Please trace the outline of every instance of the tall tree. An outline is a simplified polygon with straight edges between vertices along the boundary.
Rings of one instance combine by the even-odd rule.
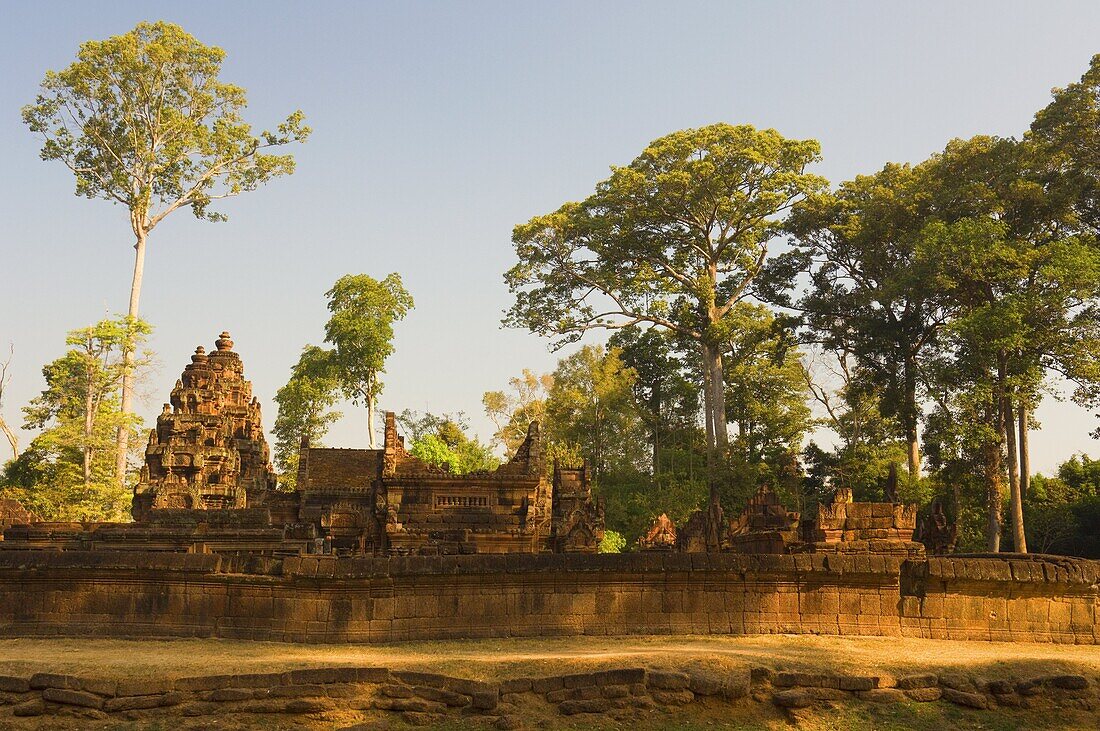
[[[246,105],[245,89],[218,80],[225,51],[205,45],[173,23],[141,23],[126,34],[80,45],[76,61],[60,72],[48,71],[34,103],[23,108],[22,116],[29,128],[43,138],[42,159],[60,161],[76,175],[76,195],[104,199],[125,207],[134,238],[135,257],[127,316],[137,319],[148,236],[165,217],[179,209],[188,207],[199,220],[224,221],[225,215],[209,208],[214,201],[252,190],[276,177],[294,172],[293,157],[271,153],[267,150],[306,140],[310,131],[297,110],[273,131],[255,135],[240,114]],[[134,348],[126,346],[121,399],[122,414],[132,413]],[[120,427],[116,439],[116,478],[123,484],[129,431]]]
[[[384,387],[379,377],[384,371],[385,361],[393,351],[393,324],[403,319],[414,305],[413,298],[404,288],[400,276],[392,272],[380,282],[365,274],[349,275],[340,278],[326,294],[331,317],[326,325],[326,342],[334,346],[329,358],[333,374],[345,396],[357,404],[366,405],[370,448],[376,448],[374,418],[377,399]]]
[[[293,488],[296,482],[300,445],[303,439],[315,447],[319,446],[330,425],[341,417],[341,413],[332,409],[338,399],[339,387],[331,362],[331,352],[317,346],[307,345],[292,369],[290,379],[276,394],[275,399],[279,407],[273,430],[275,438],[275,461],[280,473],[280,483],[287,488]]]
[[[70,332],[66,340],[70,348],[64,355],[42,368],[47,387],[24,408],[25,428],[42,430],[23,454],[8,466],[9,483],[30,493],[31,500],[45,517],[63,518],[120,519],[126,510],[126,489],[114,480],[113,451],[116,430],[121,427],[135,434],[140,426],[139,420],[120,411],[121,380],[127,369],[123,353],[128,345],[140,346],[151,329],[143,321],[123,318],[106,319],[90,327]],[[148,358],[142,355],[131,362],[138,374],[148,363]]]
[[[936,338],[945,321],[946,314],[937,291],[928,285],[931,272],[916,260],[917,243],[930,211],[924,170],[891,163],[874,175],[860,176],[842,184],[836,192],[812,197],[797,205],[787,223],[798,244],[791,257],[804,257],[814,263],[809,291],[798,304],[808,329],[808,340],[819,344],[827,351],[848,353],[853,357],[860,372],[874,382],[883,417],[899,427],[907,445],[908,473],[918,477],[921,464],[918,429],[921,413],[919,395],[921,362],[936,346]]]
[[[676,132],[654,141],[627,167],[612,167],[612,173],[583,203],[567,203],[553,213],[534,218],[514,230],[513,240],[519,261],[505,276],[516,300],[503,322],[541,334],[560,336],[558,344],[577,340],[586,332],[595,328],[616,329],[642,323],[668,329],[696,345],[705,379],[704,397],[711,475],[728,446],[722,354],[731,308],[752,295],[754,281],[766,263],[769,243],[778,231],[781,216],[802,196],[822,191],[827,182],[805,170],[820,157],[818,142],[789,140],[773,130],[719,124]]]
[[[990,551],[999,549],[999,482],[1008,474],[1013,541],[1017,551],[1026,551],[1022,494],[1018,467],[1017,410],[1033,408],[1046,373],[1056,371],[1078,385],[1078,398],[1087,399],[1100,379],[1100,313],[1095,302],[1100,290],[1100,255],[1092,236],[1079,233],[1065,223],[1075,216],[1064,200],[1048,194],[1042,181],[1045,150],[1027,141],[980,137],[955,141],[926,164],[930,169],[935,219],[922,231],[920,259],[937,271],[934,283],[952,310],[947,334],[955,367],[940,370],[961,381],[947,384],[946,391],[966,391],[965,400],[982,393],[991,402],[968,413],[984,413],[987,427],[982,442],[989,503],[987,544]]]

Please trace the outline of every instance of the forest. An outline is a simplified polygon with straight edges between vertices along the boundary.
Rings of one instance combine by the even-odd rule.
[[[503,274],[511,299],[500,325],[541,336],[561,357],[550,374],[528,369],[486,391],[481,406],[497,429],[487,442],[472,434],[465,414],[404,411],[399,420],[414,455],[457,472],[490,469],[521,442],[531,420],[541,422],[551,462],[586,463],[607,506],[608,550],[626,550],[661,512],[678,522],[715,499],[733,516],[760,485],[772,486],[791,510],[811,511],[838,487],[849,487],[857,500],[941,501],[959,528],[958,550],[1058,553],[1100,558],[1100,461],[1075,454],[1049,476],[1032,471],[1029,434],[1043,427],[1034,415],[1043,399],[1067,398],[1089,411],[1100,406],[1100,54],[1077,81],[1059,89],[1018,136],[945,140],[943,150],[918,163],[890,163],[847,181],[831,182],[813,172],[822,155],[817,140],[786,138],[775,130],[720,123],[663,135],[594,186],[592,194],[514,226],[514,266]],[[152,327],[138,315],[146,242],[162,219],[182,209],[211,222],[225,217],[214,205],[294,172],[294,158],[278,149],[308,140],[302,112],[258,135],[241,119],[246,92],[218,79],[223,53],[168,23],[143,23],[126,35],[84,44],[72,66],[46,75],[39,96],[22,110],[27,127],[42,139],[42,159],[61,162],[74,174],[77,195],[121,204],[135,245],[129,312],[67,334],[65,355],[43,367],[43,393],[22,407],[22,426],[35,434],[25,448],[5,413],[6,370],[0,362],[0,427],[11,449],[0,480],[0,496],[17,499],[43,519],[126,519],[145,426],[135,413],[133,396],[151,357],[143,344]],[[415,304],[397,272],[378,279],[363,273],[341,277],[326,294],[330,318],[316,345],[306,343],[278,394],[273,439],[281,487],[293,490],[298,446],[303,436],[320,446],[343,405],[363,406],[371,446],[395,329]]]

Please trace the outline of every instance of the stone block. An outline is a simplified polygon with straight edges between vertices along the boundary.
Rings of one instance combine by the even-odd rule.
[[[1079,675],[1059,675],[1049,678],[1049,684],[1057,688],[1069,690],[1082,690],[1089,688],[1089,681],[1085,676]]]
[[[563,701],[573,699],[576,693],[576,689],[569,689],[561,688],[556,690],[550,691],[545,694],[545,699],[548,703],[555,704],[561,703]]]
[[[235,676],[229,675],[216,675],[212,676],[202,676],[179,678],[172,682],[175,689],[185,691],[201,691],[212,690],[230,687],[230,684],[235,680]]]
[[[496,708],[499,703],[499,691],[495,689],[490,691],[488,690],[475,692],[471,697],[471,704],[473,708],[480,710],[492,710]]]
[[[427,700],[439,702],[443,703],[451,707],[462,707],[471,704],[471,699],[464,694],[444,689],[436,688],[429,686],[415,686],[412,690],[415,695]]]
[[[870,690],[860,691],[856,693],[857,697],[864,701],[876,703],[889,703],[904,702],[907,698],[903,691],[893,688],[876,688]]]
[[[47,687],[42,694],[43,700],[66,705],[86,708],[101,709],[104,703],[104,699],[97,695],[84,691]]]
[[[372,704],[375,709],[399,712],[411,711],[416,712],[443,712],[446,707],[444,704],[428,701],[420,698],[376,698]]]
[[[501,681],[500,692],[503,694],[530,692],[533,688],[533,682],[531,678],[518,678]]]
[[[563,688],[563,685],[561,676],[551,676],[549,677],[532,679],[532,689],[535,693],[542,694],[555,690]]]
[[[669,671],[651,670],[646,673],[646,684],[650,689],[669,690],[676,690],[687,689],[690,684],[690,677],[685,673]]]
[[[61,689],[79,689],[81,686],[81,679],[74,676],[49,673],[35,673],[29,680],[29,688],[36,689],[56,688]]]
[[[897,679],[897,687],[904,690],[934,687],[938,685],[939,681],[938,675],[930,674],[920,674],[914,675],[904,676]]]
[[[597,676],[593,673],[586,673],[582,674],[571,674],[562,676],[562,683],[565,688],[579,688],[593,686],[597,685]]]
[[[851,697],[849,693],[835,688],[819,687],[804,688],[803,690],[807,693],[814,699],[820,701],[841,701],[849,699]]]
[[[201,699],[216,702],[230,702],[247,700],[251,700],[254,696],[253,689],[249,688],[222,688],[205,693]]]
[[[40,698],[34,698],[27,701],[14,705],[12,709],[13,715],[19,717],[32,717],[42,715],[46,710],[44,701]]]
[[[79,689],[105,697],[112,697],[116,695],[117,689],[117,681],[99,678],[81,678]]]
[[[645,681],[646,672],[645,668],[626,668],[603,671],[595,674],[597,685],[615,685],[641,683]]]
[[[285,712],[291,714],[305,714],[322,712],[331,709],[333,706],[332,702],[326,699],[318,698],[299,698],[288,701],[285,706]]]
[[[917,702],[930,702],[939,700],[942,695],[942,690],[938,687],[917,687],[903,691],[908,698]]]
[[[30,691],[30,687],[29,679],[11,676],[0,676],[0,692],[17,693],[24,693]]]
[[[876,688],[877,684],[877,678],[862,676],[839,676],[838,681],[838,686],[841,690],[852,691],[866,692]]]
[[[401,681],[410,685],[416,685],[443,688],[448,679],[447,676],[431,673],[408,671],[398,671],[391,674]]]
[[[563,701],[558,707],[559,711],[564,715],[574,715],[584,713],[603,713],[611,709],[610,701],[603,699],[588,699],[586,700],[571,700]]]
[[[162,696],[160,696],[160,705],[163,707],[169,707],[176,706],[182,703],[187,699],[187,695],[180,691],[173,690],[166,693]]]
[[[942,698],[957,705],[983,710],[988,708],[988,699],[982,694],[957,690],[949,687],[942,688]]]
[[[777,692],[772,696],[772,700],[775,705],[785,708],[806,708],[812,706],[816,700],[805,690],[797,688]]]
[[[947,673],[943,673],[939,675],[939,684],[950,689],[965,692],[973,693],[976,689],[970,678],[959,673],[951,672]]]
[[[684,689],[678,690],[656,690],[652,691],[651,696],[656,703],[664,705],[685,705],[694,701],[695,696],[690,690]]]
[[[351,667],[335,667],[333,668],[308,668],[293,670],[288,673],[290,684],[301,685],[339,683],[352,683],[359,682],[359,668]]]
[[[608,685],[602,687],[602,696],[609,699],[627,698],[631,696],[631,692],[629,686],[625,685]]]
[[[318,684],[297,684],[293,685],[277,686],[270,689],[269,693],[270,697],[279,698],[316,697],[326,695],[326,687]]]
[[[122,696],[113,698],[109,698],[104,701],[103,710],[110,712],[115,712],[156,708],[162,705],[162,695],[141,695],[139,696]]]

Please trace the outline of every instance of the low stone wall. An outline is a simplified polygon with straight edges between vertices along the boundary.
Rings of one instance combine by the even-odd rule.
[[[789,711],[840,702],[903,703],[943,701],[974,709],[1019,708],[1074,708],[1094,712],[1100,709],[1095,686],[1085,675],[1068,674],[985,680],[960,673],[922,673],[900,677],[781,672],[765,667],[720,670],[704,668],[619,668],[593,672],[483,682],[423,672],[390,670],[378,667],[305,668],[278,673],[162,678],[118,681],[42,672],[29,677],[0,676],[0,717],[8,729],[20,719],[45,715],[116,721],[231,715],[239,721],[251,715],[291,714],[319,719],[346,718],[348,712],[384,719],[396,715],[416,726],[461,719],[463,727],[515,729],[540,716],[540,726],[555,726],[554,717],[606,715],[617,721],[663,728],[671,711],[684,713],[690,704],[770,703]],[[660,726],[644,723],[658,718]]]
[[[494,555],[339,559],[326,557],[264,558],[172,553],[0,551],[0,635],[153,636],[185,636],[308,642],[384,642],[427,639],[576,635],[808,633],[1097,644],[1099,562],[1056,558],[939,558],[912,560],[884,556],[687,554],[667,553],[607,555]]]

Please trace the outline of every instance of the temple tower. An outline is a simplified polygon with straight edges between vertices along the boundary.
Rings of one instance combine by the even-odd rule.
[[[243,365],[228,332],[222,332],[215,344],[215,351],[208,355],[202,346],[198,347],[171,393],[170,404],[165,404],[155,429],[151,430],[139,483],[135,488],[133,511],[135,520],[147,519],[150,510],[167,509],[205,510],[249,507],[275,486],[275,478],[263,429],[259,402],[252,394],[252,384],[243,378]]]

